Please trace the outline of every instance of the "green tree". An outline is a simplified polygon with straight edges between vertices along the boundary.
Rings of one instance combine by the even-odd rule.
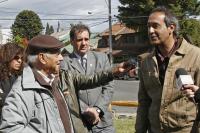
[[[57,32],[61,31],[60,30],[60,22],[58,20]]]
[[[47,35],[51,35],[50,34],[54,33],[54,29],[52,25],[50,26],[47,22],[45,34]]]
[[[49,34],[50,34],[54,33],[54,29],[52,25],[51,25],[49,30]]]
[[[50,28],[48,23],[47,22],[45,33],[47,35],[49,35],[49,30]]]
[[[146,24],[147,17],[149,13],[153,8],[155,4],[156,3],[152,0],[119,0],[122,5],[118,7],[119,12],[118,19],[124,23],[125,23],[127,27],[132,28],[141,28],[143,29],[145,22]]]
[[[41,21],[39,17],[35,12],[28,10],[24,10],[22,11],[17,15],[13,25],[11,27],[11,31],[13,35],[13,37],[17,36],[17,35],[22,38],[27,38],[29,40],[35,36],[41,33],[43,29],[43,27]]]
[[[143,33],[147,33],[146,32],[147,29],[145,25],[146,25],[148,16],[151,10],[157,6],[162,6],[162,5],[169,8],[181,21],[180,22],[180,27],[181,27],[185,28],[180,30],[182,31],[179,33],[185,34],[187,33],[190,37],[191,35],[192,40],[198,40],[197,38],[193,38],[197,36],[192,34],[200,34],[200,32],[198,31],[194,32],[188,30],[192,27],[190,27],[192,25],[191,23],[199,25],[200,22],[189,19],[188,16],[197,15],[199,15],[200,13],[200,1],[196,0],[119,0],[121,4],[122,5],[118,7],[119,13],[119,15],[117,16],[119,20],[126,24],[127,27],[137,29]],[[192,22],[189,24],[190,20]],[[188,27],[184,27],[186,26],[190,26]],[[187,25],[186,23],[187,21]]]
[[[188,39],[191,39],[192,44],[196,45],[196,46],[200,47],[200,42],[199,38],[200,30],[200,22],[198,20],[192,19],[185,19],[180,22],[182,27],[181,33],[183,36],[188,35],[189,35],[190,38]]]

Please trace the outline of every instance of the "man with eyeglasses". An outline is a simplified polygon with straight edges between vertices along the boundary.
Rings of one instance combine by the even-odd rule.
[[[53,37],[46,35],[39,35],[30,40],[27,50],[27,66],[24,67],[22,75],[18,77],[6,99],[2,111],[1,121],[0,128],[0,132],[9,133],[37,133],[35,132],[44,133],[82,133],[86,132],[82,123],[77,124],[79,125],[74,125],[75,121],[78,121],[80,117],[79,113],[80,109],[77,100],[75,89],[85,89],[89,86],[94,86],[106,83],[113,79],[113,73],[116,73],[125,71],[124,66],[126,64],[121,64],[121,66],[117,68],[103,72],[101,72],[93,76],[87,77],[68,72],[64,70],[60,71],[60,62],[64,59],[60,53],[60,49],[65,46]],[[82,130],[77,131],[77,127],[82,127]]]

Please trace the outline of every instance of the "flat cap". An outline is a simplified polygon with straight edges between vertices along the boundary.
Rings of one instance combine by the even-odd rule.
[[[64,47],[64,44],[62,43],[57,39],[49,35],[39,35],[35,37],[30,40],[28,46],[27,50],[29,54],[36,54],[40,52],[49,52],[53,51],[58,50]]]

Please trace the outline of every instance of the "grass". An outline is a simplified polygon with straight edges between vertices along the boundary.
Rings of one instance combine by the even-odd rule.
[[[120,118],[115,118],[114,120],[114,124],[116,131],[116,133],[134,133],[135,131],[135,127],[134,129],[135,123],[135,118],[124,118],[118,119]]]

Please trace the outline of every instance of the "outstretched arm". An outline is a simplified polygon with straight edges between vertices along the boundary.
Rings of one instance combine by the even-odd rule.
[[[82,90],[95,87],[102,85],[104,85],[110,81],[112,81],[113,80],[115,75],[117,75],[121,73],[128,72],[126,71],[130,70],[130,66],[128,66],[126,62],[122,62],[124,63],[121,63],[115,67],[111,69],[99,72],[96,73],[96,74],[88,76],[82,75],[78,73],[74,72],[72,72],[65,70],[61,70],[60,75],[59,75],[61,80],[61,84],[63,83],[67,83],[72,82],[76,89]]]

